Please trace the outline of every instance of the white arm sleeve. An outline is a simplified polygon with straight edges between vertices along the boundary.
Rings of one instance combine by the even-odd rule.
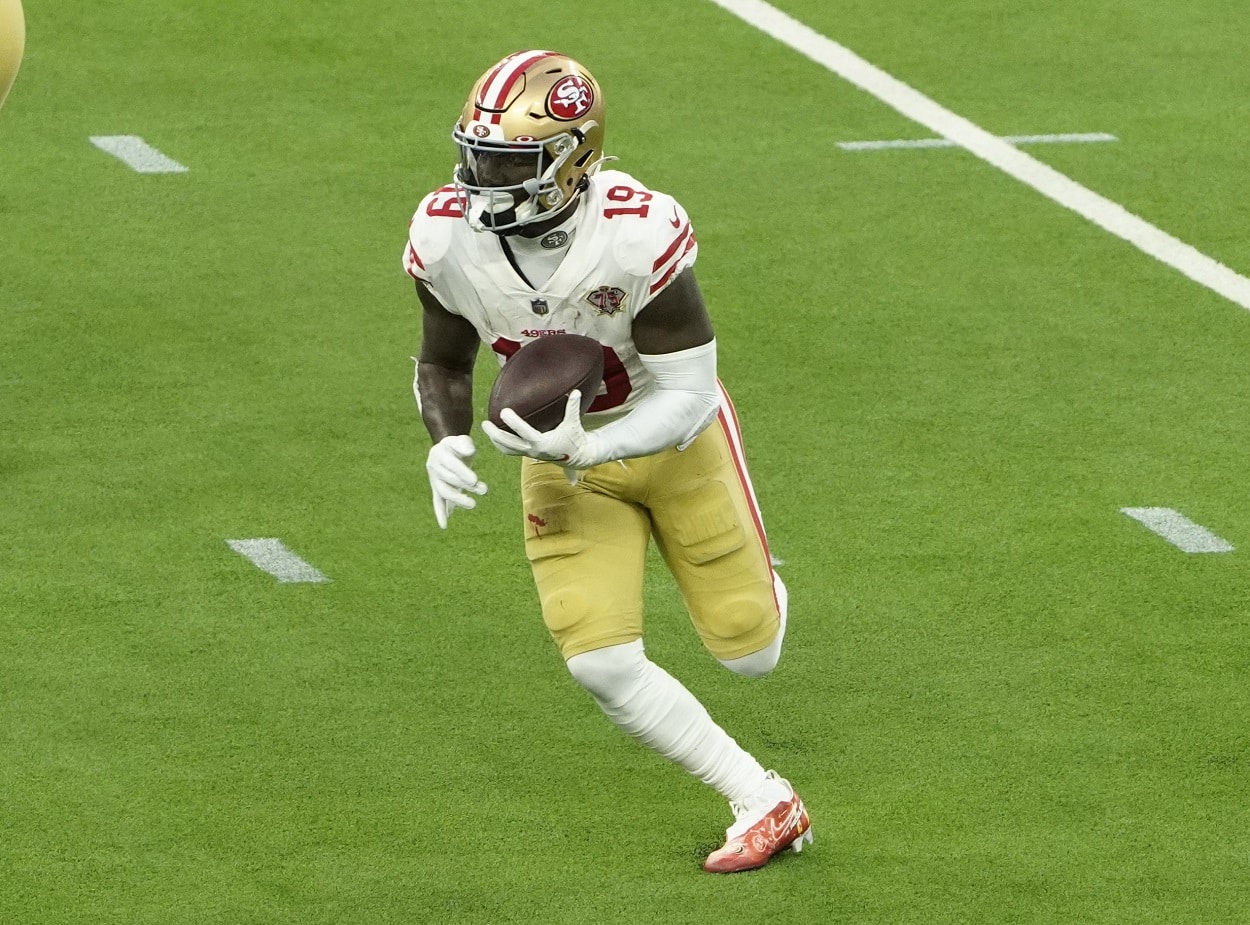
[[[648,455],[673,446],[684,447],[703,431],[716,417],[721,406],[716,376],[716,343],[714,339],[705,345],[665,354],[638,356],[655,380],[656,389],[623,418],[590,432],[592,465],[614,460]]]

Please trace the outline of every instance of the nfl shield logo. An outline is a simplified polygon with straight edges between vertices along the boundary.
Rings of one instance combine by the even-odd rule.
[[[541,316],[548,314],[549,310],[548,302],[543,299],[535,299],[531,301],[531,308],[534,314]]]

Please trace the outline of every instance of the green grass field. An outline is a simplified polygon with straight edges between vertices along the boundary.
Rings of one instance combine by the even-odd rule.
[[[961,150],[841,151],[837,141],[930,137],[930,132],[706,0],[502,4],[198,0],[27,0],[27,58],[0,122],[0,922],[16,925],[373,925],[377,923],[814,923],[952,925],[1247,922],[1250,873],[1250,313]],[[423,432],[409,390],[420,313],[400,260],[408,219],[423,193],[451,175],[450,127],[475,76],[508,51],[552,46],[582,59],[606,88],[609,148],[644,182],[679,196],[700,231],[699,275],[719,333],[721,374],[741,413],[756,487],[792,598],[787,653],[770,679],[732,677],[703,652],[657,559],[648,580],[648,648],[747,747],[796,783],[812,811],[815,845],[749,876],[709,877],[698,866],[730,820],[716,795],[617,733],[567,675],[544,630],[520,545],[518,467],[479,436],[479,470],[492,492],[441,535],[430,513]],[[1239,272],[1250,274],[1247,16],[1234,0],[1055,0],[1051,3],[780,0],[790,14],[996,135],[1107,131],[1116,143],[1033,146],[1028,153]],[[1172,507],[1238,547],[1227,554],[1186,554],[1121,513],[1121,507]],[[227,538],[278,537],[333,581],[282,585],[229,549]],[[87,140],[129,133],[189,167],[184,174],[140,175]],[[483,355],[478,393],[483,408],[494,362]]]

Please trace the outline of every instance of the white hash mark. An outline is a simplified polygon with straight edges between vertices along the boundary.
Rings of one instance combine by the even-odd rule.
[[[90,142],[98,148],[118,158],[138,173],[174,173],[187,172],[188,168],[147,144],[141,137],[130,135],[118,136],[90,136]]]
[[[1190,520],[1182,514],[1171,508],[1123,508],[1121,512],[1138,521],[1155,533],[1186,553],[1220,553],[1233,551],[1235,547],[1217,535]]]
[[[256,538],[252,539],[225,540],[230,547],[262,570],[273,576],[281,583],[305,583],[328,582],[330,579],[286,547],[278,538]]]

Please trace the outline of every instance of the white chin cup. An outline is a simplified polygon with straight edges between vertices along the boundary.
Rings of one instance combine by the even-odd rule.
[[[539,214],[539,210],[537,202],[531,197],[516,207],[516,219],[518,224],[525,224],[535,219]]]
[[[483,213],[494,215],[506,212],[513,207],[514,200],[512,194],[490,191],[479,193],[474,193],[469,196],[469,209],[474,215]]]
[[[488,221],[488,217],[502,217],[512,210],[514,200],[511,194],[492,191],[478,193],[469,193],[468,198],[468,207],[466,213],[470,226],[477,232],[495,230],[499,227],[507,228],[513,226],[510,220],[497,225],[496,221]]]
[[[518,227],[538,219],[545,214],[534,197],[529,197],[516,204],[512,220],[496,225],[485,220],[487,216],[506,216],[514,207],[514,199],[510,193],[488,192],[469,194],[467,216],[472,228],[477,231],[502,230]]]

